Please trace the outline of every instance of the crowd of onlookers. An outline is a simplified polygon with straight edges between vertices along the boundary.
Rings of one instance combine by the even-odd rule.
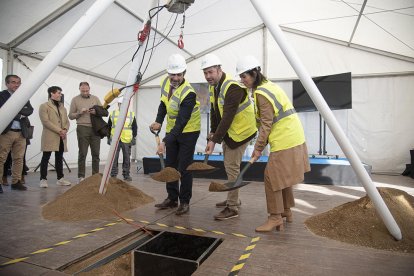
[[[63,153],[68,151],[67,135],[70,127],[70,120],[76,120],[77,124],[76,130],[78,143],[78,183],[85,179],[85,162],[89,147],[92,155],[92,174],[99,173],[100,151],[100,145],[102,137],[107,137],[110,141],[118,118],[119,110],[113,111],[108,122],[104,122],[104,132],[101,125],[99,133],[96,129],[98,118],[103,121],[102,117],[107,117],[109,114],[107,109],[102,107],[99,98],[90,94],[90,86],[88,82],[80,82],[79,87],[80,94],[74,97],[71,102],[69,112],[65,108],[62,98],[62,88],[53,85],[47,89],[48,101],[40,105],[38,112],[42,126],[41,145],[42,157],[40,165],[40,187],[45,188],[49,185],[47,179],[49,160],[53,151],[55,155],[55,168],[57,175],[57,185],[68,186],[72,183],[64,178],[63,167]],[[2,184],[6,186],[10,185],[7,178],[11,173],[11,189],[22,191],[26,190],[24,174],[27,174],[28,168],[25,163],[25,157],[26,149],[33,134],[33,127],[30,123],[29,118],[34,112],[29,100],[8,125],[0,135],[0,175],[2,175]],[[129,173],[130,163],[126,161],[130,159],[131,145],[135,143],[137,132],[137,126],[134,113],[130,112],[122,130],[117,155],[122,148],[124,156],[123,172],[124,180],[132,181]],[[0,108],[15,94],[22,82],[18,75],[6,75],[5,82],[7,89],[0,92]],[[116,159],[110,175],[116,178],[118,171],[118,163]],[[0,193],[3,193],[3,188],[0,184]]]

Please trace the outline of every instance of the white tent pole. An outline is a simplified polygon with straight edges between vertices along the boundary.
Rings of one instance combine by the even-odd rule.
[[[125,121],[130,101],[134,94],[133,87],[127,87],[124,95],[119,114],[112,139],[112,143],[108,154],[99,190],[99,194],[105,194],[109,183],[108,180],[110,171],[112,167],[114,161],[115,151],[118,145],[119,140]],[[143,60],[140,56],[136,55],[132,63],[130,68],[127,82],[127,86],[131,85],[136,83],[136,78],[139,72],[139,68]],[[158,0],[153,0],[148,10],[154,7],[158,7]],[[143,26],[150,19],[148,15],[148,18],[143,22]]]
[[[55,46],[43,61],[39,65],[29,77],[27,81],[25,79],[19,88],[13,95],[0,109],[0,132],[2,132],[26,103],[33,95],[45,80],[58,65],[73,47],[88,30],[99,17],[109,6],[115,0],[97,0],[79,20],[75,24]]]
[[[283,33],[274,18],[274,14],[270,14],[271,10],[264,5],[265,1],[255,0],[251,0],[253,5],[291,65],[297,74],[312,100],[322,116],[327,123],[336,140],[345,154],[352,166],[357,176],[363,185],[367,193],[391,235],[397,240],[402,240],[402,235],[400,229],[383,200],[367,172],[363,166],[361,161],[354,150],[320,92],[313,81],[293,49],[288,43]]]

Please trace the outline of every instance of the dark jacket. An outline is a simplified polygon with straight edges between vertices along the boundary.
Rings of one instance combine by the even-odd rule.
[[[25,105],[18,113],[15,117],[9,124],[6,128],[1,134],[3,134],[7,133],[10,129],[13,122],[15,120],[20,122],[23,115],[24,116],[30,116],[33,112],[33,108],[30,103],[30,101],[28,101]],[[4,90],[0,92],[0,108],[4,105],[7,100],[11,97],[10,93],[8,90]]]
[[[105,117],[109,115],[108,110],[98,105],[94,105],[92,108],[96,110],[96,114],[91,114],[91,121],[92,127],[95,132],[96,135],[101,137],[101,139],[109,135],[110,135],[110,129],[105,121],[102,117]]]

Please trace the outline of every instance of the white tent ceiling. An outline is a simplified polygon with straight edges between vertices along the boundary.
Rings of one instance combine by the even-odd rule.
[[[371,0],[367,2],[364,12],[358,22],[359,14],[363,5],[363,0],[346,1],[326,0],[292,0],[290,1],[267,1],[281,27],[286,33],[306,37],[311,37],[340,45],[350,44],[350,48],[356,48],[407,61],[412,64],[414,60],[414,0]],[[116,0],[64,59],[63,63],[75,69],[92,74],[118,80],[123,83],[127,78],[129,66],[124,66],[130,60],[137,46],[136,35],[142,27],[142,22],[147,16],[150,0]],[[18,55],[25,54],[43,58],[92,4],[93,0],[80,1],[76,0],[3,0],[0,4],[0,44],[3,49],[14,48]],[[264,25],[249,0],[236,0],[214,1],[196,0],[185,13],[184,38],[185,47],[183,53],[190,62],[206,52],[223,48],[231,42],[245,39],[251,33],[255,34],[244,44],[256,50],[254,54],[263,55],[262,31]],[[169,35],[156,49],[144,77],[144,82],[163,71],[166,57],[173,52],[178,51],[177,42],[183,17],[179,14],[173,26],[176,16],[165,9],[152,21],[153,27],[157,29],[156,43],[172,29]],[[244,54],[244,48],[232,48],[232,56],[236,57]],[[280,54],[275,47],[271,47],[271,59],[277,59]],[[280,78],[295,77],[292,73],[279,75]],[[371,72],[378,73],[374,66]],[[293,43],[294,47],[302,46]],[[361,73],[371,73],[369,70]],[[118,70],[122,71],[117,75]]]
[[[353,110],[336,112],[342,126],[363,161],[374,166],[377,171],[401,171],[409,159],[408,150],[414,148],[414,108],[414,96],[412,92],[414,82],[414,0],[368,0],[364,7],[364,0],[341,1],[337,0],[314,0],[264,1],[273,14],[290,43],[309,72],[313,76],[352,72],[353,78]],[[208,52],[214,52],[222,59],[223,67],[227,73],[234,75],[237,58],[252,53],[263,63],[264,72],[270,79],[277,80],[288,93],[291,88],[289,80],[297,78],[295,73],[259,17],[249,0],[196,0],[185,13],[184,36],[184,50],[176,46],[184,16],[170,13],[164,8],[152,21],[153,30],[149,42],[157,45],[143,77],[141,89],[134,107],[139,115],[139,127],[144,130],[154,118],[157,107],[159,78],[165,74],[166,59],[170,54],[179,52],[186,57],[188,63],[187,78],[192,82],[205,82],[200,66],[199,58]],[[78,93],[76,85],[81,81],[86,80],[93,82],[92,91],[102,99],[113,83],[117,86],[126,82],[132,57],[137,48],[137,36],[147,16],[151,0],[116,0],[80,40],[44,84],[59,85],[64,89],[66,102]],[[0,56],[3,60],[3,78],[6,73],[13,72],[21,76],[24,81],[65,34],[85,13],[96,0],[1,0],[0,5]],[[318,137],[318,125],[317,114],[301,115],[310,152],[316,152]],[[138,142],[139,157],[152,155],[153,137],[144,134]],[[40,87],[31,101],[36,109],[44,100],[45,87]],[[32,141],[28,156],[39,160],[40,141]],[[336,154],[342,152],[329,132],[327,137],[333,142],[329,152]],[[76,152],[73,147],[65,158],[69,163],[77,160]],[[41,124],[34,115],[32,121],[36,127],[35,132],[40,136]],[[106,145],[102,142],[101,159],[106,160]],[[147,51],[145,65],[150,55]],[[160,5],[165,4],[166,0],[160,0]]]

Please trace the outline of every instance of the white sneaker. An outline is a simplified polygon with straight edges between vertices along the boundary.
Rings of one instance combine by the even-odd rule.
[[[78,178],[78,184],[84,180],[84,179],[85,178],[82,177]]]
[[[71,182],[67,180],[66,180],[63,178],[60,179],[56,181],[58,182],[55,184],[63,186],[67,186],[71,185]]]
[[[43,188],[47,188],[48,186],[48,184],[46,179],[42,179],[41,181],[40,179],[40,187]]]

